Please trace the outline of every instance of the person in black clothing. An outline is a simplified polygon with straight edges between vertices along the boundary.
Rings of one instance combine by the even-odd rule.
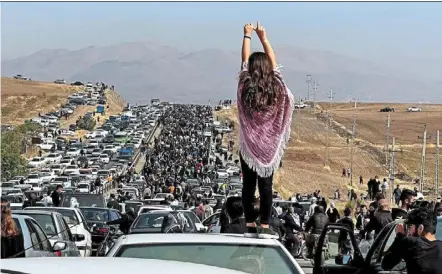
[[[111,193],[113,194],[110,194],[110,199],[108,203],[107,204],[107,208],[111,208],[114,209],[119,210],[120,207],[118,202],[116,201],[115,194]]]
[[[298,250],[300,244],[298,239],[295,235],[294,230],[299,232],[303,230],[301,226],[300,225],[300,220],[299,216],[295,216],[294,210],[293,207],[289,207],[287,212],[284,217],[285,225],[286,241],[285,245],[288,251],[293,255],[293,252]]]
[[[403,189],[400,196],[401,206],[400,208],[395,208],[392,212],[392,214],[393,220],[398,219],[406,219],[408,214],[408,212],[413,206],[415,202],[416,193],[413,191],[409,189]]]
[[[437,218],[433,209],[425,208],[413,209],[409,214],[405,224],[398,224],[396,227],[396,238],[383,259],[382,264],[382,269],[387,271],[392,269],[404,259],[407,269],[407,273],[418,274],[442,274],[441,259],[442,261],[442,241],[436,239],[435,235],[437,222]]]
[[[23,208],[29,207],[36,206],[37,201],[37,197],[35,193],[31,193],[30,196],[30,198],[24,201],[22,208],[25,209]]]
[[[327,215],[329,219],[330,223],[336,223],[337,220],[340,219],[340,215],[338,211],[335,207],[335,204],[332,202],[330,202],[330,207],[326,212]]]
[[[351,254],[352,250],[353,250],[352,245],[348,236],[348,235],[347,231],[343,230],[342,230],[339,235],[338,240],[338,249],[340,250],[340,254]],[[353,221],[351,217],[352,210],[348,207],[344,209],[344,217],[337,222],[346,225],[350,231],[350,233],[354,234],[354,225]]]
[[[56,190],[53,191],[51,195],[52,201],[53,206],[55,207],[59,207],[61,202],[61,197],[60,193],[61,193],[63,188],[62,185],[57,185]]]
[[[242,204],[242,199],[239,197],[229,197],[226,202],[225,210],[225,214],[227,214],[230,219],[230,223],[226,222],[228,218],[225,218],[221,228],[221,233],[225,233],[240,234],[246,233],[247,231],[245,220],[243,217],[244,210]]]
[[[106,222],[107,225],[112,225],[119,224],[119,228],[124,234],[128,234],[129,233],[129,229],[131,226],[136,217],[136,216],[133,209],[132,208],[128,208],[127,212],[124,214],[123,214],[121,218],[116,220]]]
[[[308,248],[309,257],[313,256],[313,250],[315,247],[320,235],[328,222],[328,218],[326,214],[324,213],[324,209],[323,207],[318,205],[314,209],[314,213],[309,219],[306,224],[305,228],[305,232],[310,232],[310,236],[309,239],[306,239],[307,244]]]
[[[375,236],[387,225],[393,221],[390,209],[388,203],[385,199],[381,199],[379,202],[379,206],[378,210],[375,211],[366,227],[365,227],[364,231],[369,234],[373,231],[375,232]]]
[[[24,242],[23,236],[21,232],[16,226],[12,216],[8,201],[5,199],[1,198],[1,252],[1,259],[12,258],[25,257],[25,253]]]

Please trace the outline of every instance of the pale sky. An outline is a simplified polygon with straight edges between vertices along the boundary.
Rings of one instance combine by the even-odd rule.
[[[293,45],[301,47],[328,50],[378,62],[396,63],[398,67],[415,65],[419,68],[442,60],[442,2],[265,2],[188,2],[60,2],[8,2],[1,4],[1,43],[2,59],[10,59],[31,54],[42,49],[65,48],[75,50],[93,45],[97,46],[136,41],[153,41],[181,48],[236,48],[242,36],[242,25],[259,19],[266,29],[274,45]]]

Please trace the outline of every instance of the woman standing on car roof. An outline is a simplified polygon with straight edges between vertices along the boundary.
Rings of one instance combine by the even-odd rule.
[[[242,199],[246,221],[249,233],[263,233],[276,234],[269,227],[269,223],[272,206],[272,187],[274,171],[279,168],[284,151],[290,136],[290,128],[294,106],[293,94],[287,87],[277,66],[275,55],[267,37],[265,29],[257,22],[256,28],[251,24],[245,24],[242,51],[242,69],[240,73],[237,95],[239,122],[239,142],[240,158],[243,175],[243,184]],[[253,215],[253,204],[257,180],[260,197],[260,227],[257,227]],[[254,30],[263,46],[265,52],[256,52],[250,55],[250,42]]]

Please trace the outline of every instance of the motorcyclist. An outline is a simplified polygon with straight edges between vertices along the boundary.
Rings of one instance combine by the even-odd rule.
[[[119,228],[124,234],[128,234],[129,233],[129,229],[131,226],[136,217],[135,213],[133,209],[134,208],[129,207],[126,212],[127,213],[124,213],[120,219],[118,219],[111,221],[106,222],[106,225],[112,225],[119,224]]]
[[[305,229],[306,232],[310,232],[310,236],[306,239],[306,243],[308,248],[308,256],[311,257],[313,256],[313,251],[316,246],[318,240],[320,235],[328,222],[328,218],[326,214],[324,212],[324,208],[321,206],[316,206],[314,209],[314,213],[309,219],[306,224]]]
[[[289,207],[287,213],[284,217],[284,222],[286,237],[286,241],[285,245],[288,251],[293,255],[295,251],[297,251],[299,247],[299,243],[300,244],[298,239],[295,235],[295,231],[299,232],[303,230],[300,223],[300,219],[299,215],[294,212],[294,208],[293,207]]]

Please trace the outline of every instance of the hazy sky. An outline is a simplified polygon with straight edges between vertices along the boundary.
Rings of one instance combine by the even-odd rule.
[[[442,3],[432,2],[416,3],[404,2],[355,2],[351,3],[319,2],[290,3],[286,2],[264,3],[254,2],[180,3],[118,2],[48,2],[44,3],[24,2],[1,3],[1,38],[2,58],[7,59],[30,54],[41,49],[54,48],[78,49],[93,45],[97,46],[134,41],[154,41],[171,45],[181,48],[239,48],[242,35],[242,25],[250,21],[260,20],[265,27],[272,42],[277,45],[290,45],[327,50],[381,62],[397,61],[399,66],[424,63],[442,59],[442,37],[440,29],[442,25]]]

